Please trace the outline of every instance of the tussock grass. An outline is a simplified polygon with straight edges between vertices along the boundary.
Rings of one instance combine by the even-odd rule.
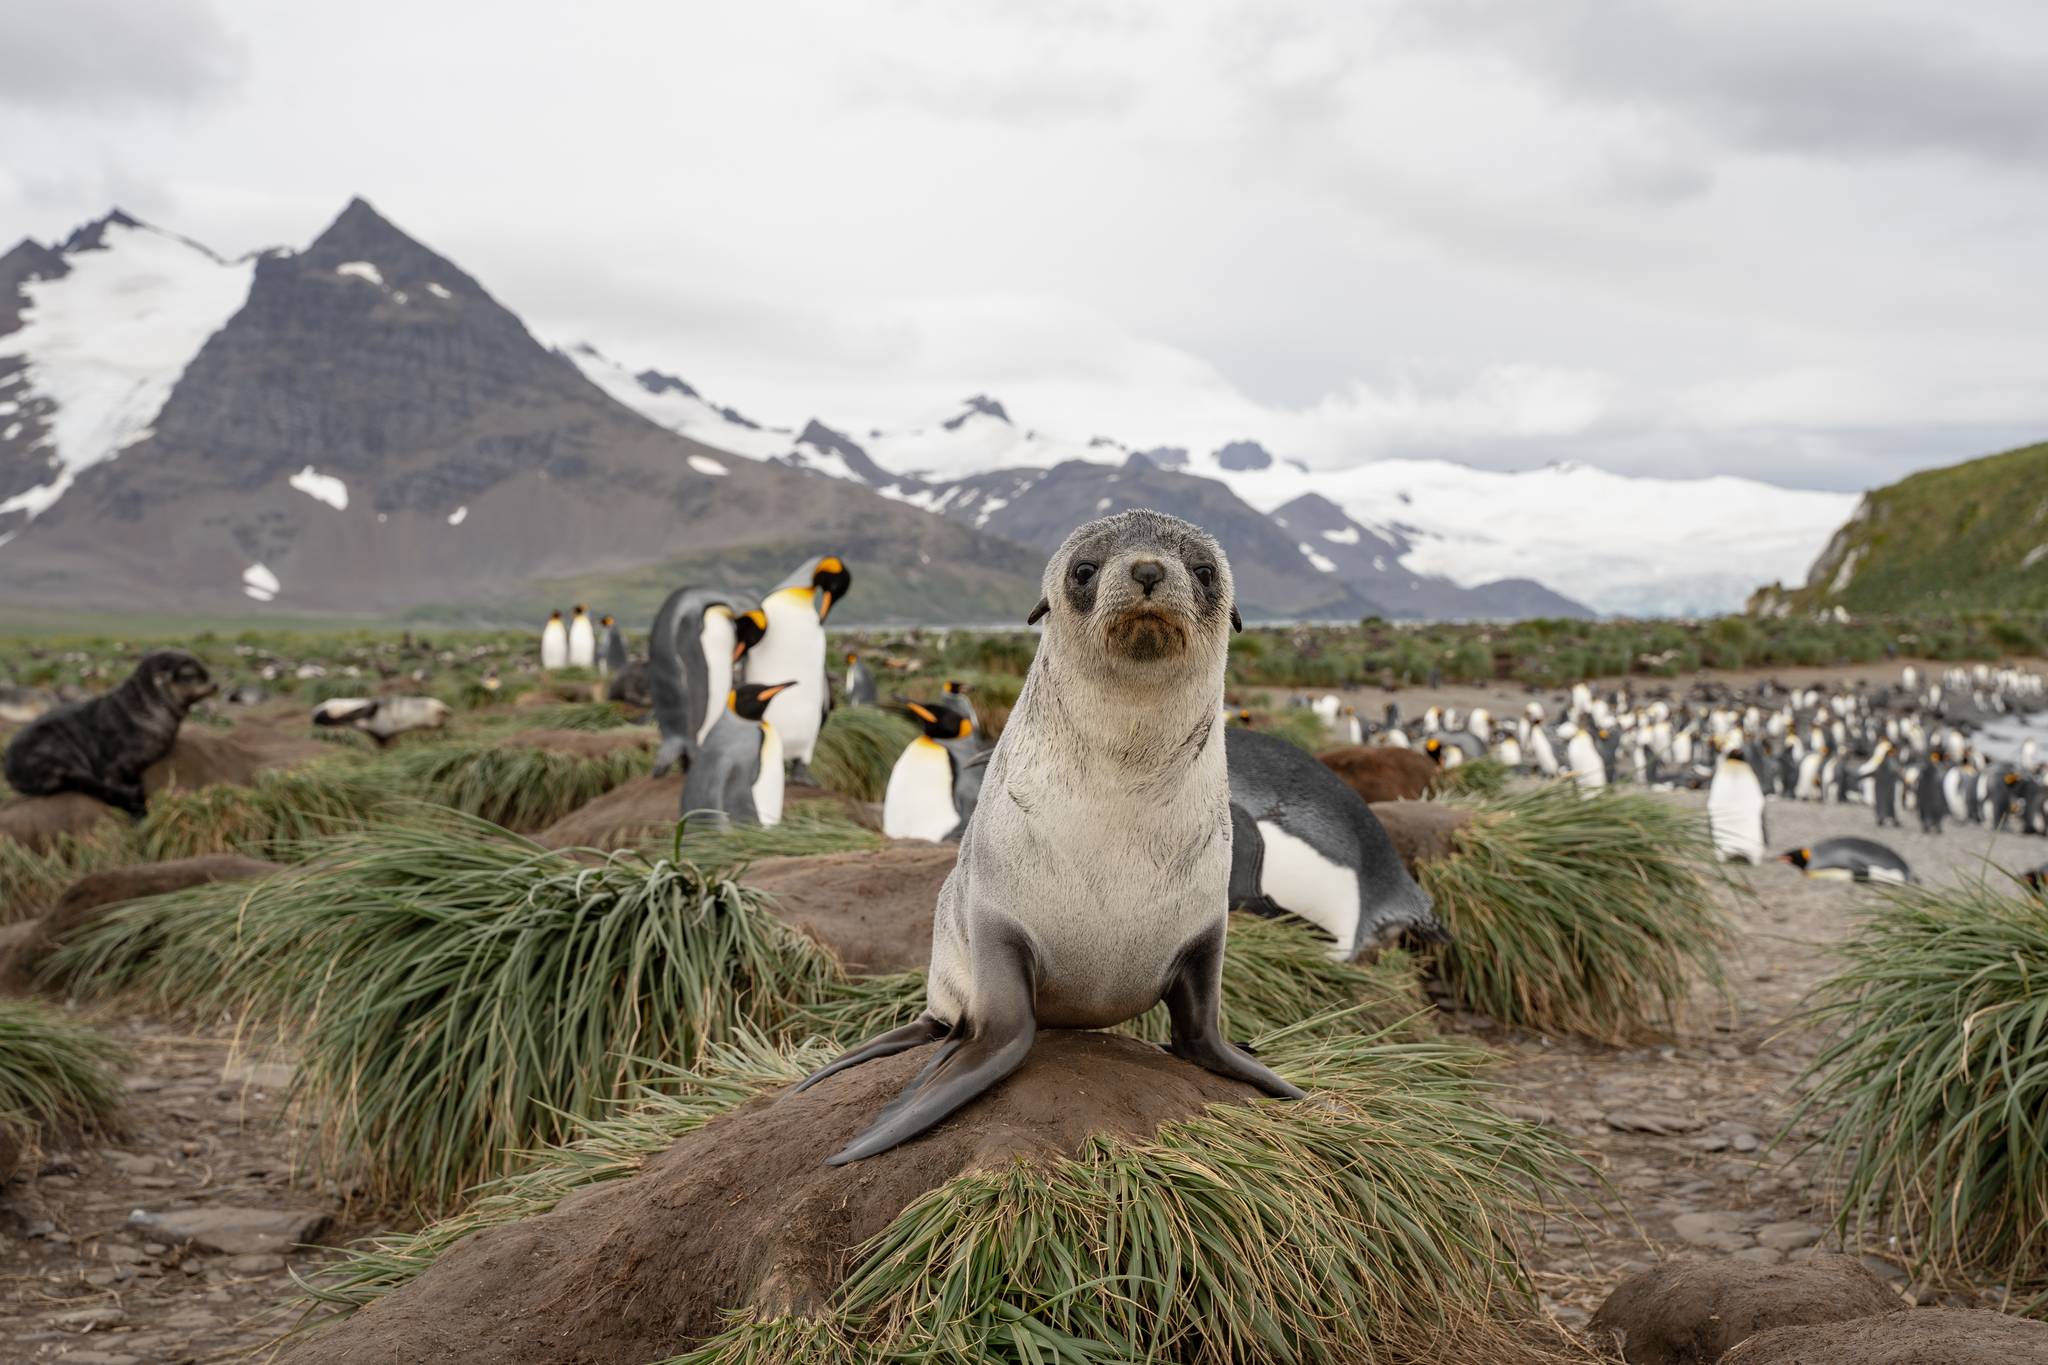
[[[1456,942],[1437,956],[1442,977],[1459,1004],[1511,1025],[1614,1043],[1633,1042],[1669,1029],[1696,981],[1720,982],[1719,953],[1727,934],[1710,892],[1711,851],[1703,818],[1646,795],[1609,790],[1585,796],[1569,783],[1552,783],[1492,798],[1461,798],[1474,820],[1455,835],[1453,856],[1423,864],[1419,874]]]
[[[922,732],[911,720],[874,706],[839,706],[830,713],[819,736],[810,767],[814,779],[821,785],[858,801],[880,802],[884,797],[890,772],[905,748]]]
[[[635,715],[621,704],[612,702],[558,702],[495,712],[485,723],[495,728],[538,729],[559,729],[589,732],[600,732],[637,723]]]
[[[2048,1053],[2048,908],[2021,887],[1978,884],[1893,889],[1861,912],[1860,929],[1841,940],[1842,969],[1819,986],[1810,1018],[1833,1035],[1808,1072],[1814,1087],[1792,1121],[1817,1113],[1826,1124],[1816,1144],[1839,1183],[1840,1225],[1863,1240],[1897,1239],[1897,1246],[1925,1275],[1964,1275],[2003,1282],[2023,1295],[2048,1293]]]
[[[417,798],[488,820],[513,831],[530,832],[542,829],[590,801],[651,770],[652,754],[631,748],[591,757],[520,745],[483,742],[437,744],[391,755],[385,762],[389,778]]]
[[[1529,1359],[1498,1318],[1531,1305],[1513,1242],[1567,1156],[1548,1135],[1504,1117],[1486,1102],[1485,1053],[1458,1042],[1404,1043],[1313,1028],[1259,1039],[1263,1057],[1315,1092],[1308,1103],[1218,1106],[1139,1141],[1095,1138],[1072,1160],[1018,1162],[954,1179],[917,1200],[860,1253],[832,1300],[815,1317],[747,1317],[668,1365],[1010,1361],[1094,1365],[1145,1360],[1174,1362]],[[623,1113],[584,1123],[571,1141],[489,1188],[464,1212],[413,1235],[376,1240],[313,1291],[325,1305],[344,1312],[401,1286],[467,1233],[540,1214],[580,1187],[633,1175],[650,1156],[749,1098],[792,1081],[830,1054],[822,1045],[785,1053],[740,1039]]]
[[[301,1055],[296,1099],[318,1117],[317,1164],[331,1169],[359,1160],[374,1195],[438,1203],[511,1167],[514,1151],[564,1139],[576,1123],[624,1093],[645,1063],[693,1064],[709,1046],[742,1032],[815,1031],[814,1008],[829,1004],[850,1034],[870,1032],[907,1016],[918,1004],[906,982],[891,978],[868,988],[859,1008],[844,1008],[849,980],[832,954],[760,907],[758,894],[688,858],[586,854],[590,861],[540,847],[479,820],[439,812],[426,821],[323,841],[303,867],[259,882],[208,886],[133,903],[97,920],[51,958],[49,975],[81,989],[140,988],[172,1008],[229,1008],[288,1041]]]
[[[695,861],[708,866],[743,864],[767,857],[816,855],[877,849],[887,842],[878,832],[859,823],[852,814],[833,802],[810,800],[786,806],[782,821],[773,827],[735,825],[723,831],[704,826],[685,829],[682,850]]]
[[[38,852],[11,838],[0,838],[0,925],[29,918],[48,908],[73,881],[93,871],[135,862],[144,857],[138,831],[124,819],[109,820],[83,834],[61,834],[53,837],[46,848]]]
[[[250,786],[224,784],[162,792],[151,799],[149,812],[140,829],[144,856],[152,862],[231,852],[289,862],[304,842],[364,827],[403,796],[399,783],[380,764],[339,756],[292,769],[260,771]]]
[[[1441,776],[1439,790],[1446,794],[1493,798],[1505,795],[1511,774],[1507,766],[1496,759],[1490,758],[1468,759],[1455,768],[1446,770]]]
[[[0,998],[0,1181],[8,1175],[6,1154],[55,1131],[76,1134],[108,1131],[123,1093],[114,1071],[125,1055],[113,1041],[38,1003]]]
[[[1420,1037],[1430,1032],[1427,1007],[1414,960],[1402,950],[1383,951],[1373,963],[1332,960],[1330,938],[1299,920],[1234,913],[1231,917],[1222,982],[1222,1022],[1228,1036],[1240,1039],[1277,1032],[1317,1018],[1347,1032],[1388,1032]],[[1119,1030],[1150,1041],[1167,1042],[1171,1027],[1163,1004]]]

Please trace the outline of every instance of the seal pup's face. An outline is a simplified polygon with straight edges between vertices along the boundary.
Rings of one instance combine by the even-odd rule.
[[[1228,562],[1215,539],[1193,524],[1152,511],[1132,510],[1085,524],[1072,533],[1048,565],[1041,585],[1045,594],[1029,620],[1052,617],[1048,630],[1060,633],[1062,649],[1092,654],[1110,676],[1143,682],[1192,665],[1219,665],[1226,651],[1228,631],[1239,624]]]
[[[198,702],[215,694],[218,688],[206,667],[196,656],[182,650],[164,650],[148,654],[137,667],[136,677],[141,680],[144,689],[158,697],[177,714],[182,715]]]

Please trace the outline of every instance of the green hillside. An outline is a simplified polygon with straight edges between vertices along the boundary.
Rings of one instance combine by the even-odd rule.
[[[1795,610],[1840,605],[1852,611],[1888,613],[1963,608],[2048,608],[2048,443],[2043,443],[1916,475],[1870,493],[1818,559],[1805,587],[1789,595]]]

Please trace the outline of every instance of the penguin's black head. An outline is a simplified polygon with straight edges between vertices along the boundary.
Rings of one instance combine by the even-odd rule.
[[[1440,765],[1442,761],[1442,757],[1444,746],[1440,739],[1432,737],[1425,742],[1424,749],[1429,758]]]
[[[579,616],[583,616],[587,614],[586,604],[578,603],[574,607],[574,615]]]
[[[1254,724],[1252,713],[1247,709],[1240,709],[1235,716],[1236,721],[1245,728],[1253,728]]]
[[[844,655],[844,662],[850,666],[857,664],[859,660],[859,656],[857,653],[849,652]]]
[[[835,602],[844,598],[850,588],[851,575],[841,559],[836,556],[828,555],[817,562],[812,575],[812,585],[816,591],[818,617],[821,622],[826,619]]]
[[[767,631],[767,619],[764,611],[758,608],[734,615],[735,644],[733,657],[735,664],[752,648],[760,643]]]
[[[1809,848],[1803,847],[1792,850],[1780,855],[1777,860],[1803,870],[1808,869],[1813,851]]]
[[[559,609],[551,610],[549,618],[550,622],[560,622],[562,614]]]
[[[134,676],[145,690],[152,692],[180,716],[193,705],[217,692],[218,688],[204,663],[191,653],[181,650],[162,650],[147,654],[138,665]]]
[[[906,710],[922,724],[925,736],[936,741],[952,740],[965,738],[972,733],[973,725],[967,717],[956,712],[933,709],[918,703],[906,703]]]
[[[731,710],[745,720],[758,722],[763,719],[769,702],[777,695],[795,685],[794,681],[771,684],[749,683],[741,685],[729,694],[728,703]]]
[[[1031,624],[1052,615],[1048,634],[1061,642],[1061,650],[1089,653],[1124,682],[1156,685],[1165,673],[1197,659],[1213,670],[1219,693],[1229,630],[1240,627],[1228,562],[1215,538],[1191,523],[1153,511],[1134,509],[1084,524],[1072,532],[1049,563],[1042,580],[1044,595],[1028,619]]]
[[[601,624],[608,628],[612,627],[615,623],[614,616],[607,614],[601,618]]]

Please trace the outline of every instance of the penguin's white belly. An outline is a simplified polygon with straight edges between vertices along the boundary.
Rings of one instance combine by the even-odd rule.
[[[713,727],[725,711],[727,695],[732,688],[736,631],[731,614],[722,611],[705,615],[700,628],[699,644],[704,660],[707,693],[702,702],[703,718],[697,729],[696,738],[699,744],[704,743]]]
[[[1887,866],[1873,865],[1864,870],[1863,876],[1870,881],[1898,885],[1902,885],[1906,881],[1904,874],[1898,870]]]
[[[1590,790],[1604,788],[1607,784],[1605,769],[1597,749],[1587,737],[1581,735],[1576,737],[1569,743],[1567,753],[1573,779],[1583,788]]]
[[[1403,730],[1397,728],[1387,731],[1385,738],[1385,746],[1407,749],[1412,747],[1407,735]]]
[[[594,633],[587,620],[579,619],[572,626],[568,635],[568,663],[575,667],[591,667],[595,660],[595,642]]]
[[[765,827],[777,825],[781,820],[784,801],[784,751],[781,739],[772,724],[763,723],[759,770],[752,788],[752,795],[759,824]]]
[[[1710,786],[1708,809],[1711,832],[1717,855],[1724,861],[1740,861],[1760,865],[1764,857],[1763,815],[1764,801],[1759,784],[1752,775],[1747,782],[1724,774],[1718,775]]]
[[[951,759],[944,747],[922,735],[907,747],[892,769],[885,793],[883,817],[886,838],[942,841],[959,822],[953,795],[953,776]]]
[[[1338,960],[1347,959],[1355,941],[1360,910],[1358,880],[1355,871],[1325,856],[1311,845],[1273,822],[1261,821],[1256,825],[1265,843],[1259,890],[1278,905],[1330,934],[1335,941],[1330,954]]]
[[[1808,870],[1807,875],[1812,880],[1839,882],[1847,882],[1855,880],[1855,875],[1851,870],[1844,868],[1819,868]]]
[[[770,622],[763,640],[746,657],[747,680],[767,684],[790,682],[795,684],[769,701],[765,717],[780,733],[787,756],[809,763],[822,722],[827,683],[824,663],[826,636],[807,599],[795,606],[784,606],[771,597],[766,609]]]
[[[543,631],[541,645],[542,667],[546,669],[557,669],[567,666],[568,646],[566,630],[559,624],[551,622]]]

